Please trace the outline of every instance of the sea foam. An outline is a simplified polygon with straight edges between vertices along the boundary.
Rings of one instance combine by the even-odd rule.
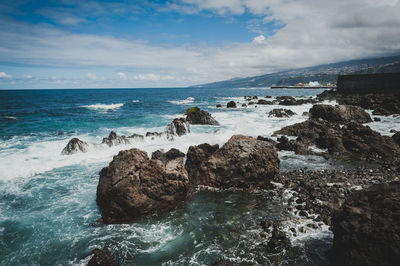
[[[80,107],[82,107],[90,109],[99,110],[110,110],[117,109],[121,108],[124,104],[123,103],[120,103],[116,104],[101,104],[85,105]]]
[[[169,102],[173,104],[180,105],[189,104],[194,102],[195,98],[191,97],[189,97],[183,100],[171,100],[167,102]]]

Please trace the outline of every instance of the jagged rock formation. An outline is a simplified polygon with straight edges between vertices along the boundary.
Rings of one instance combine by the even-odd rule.
[[[190,124],[197,125],[219,125],[219,124],[207,111],[201,110],[197,107],[194,107],[187,109],[185,113],[186,115],[186,119]]]
[[[288,109],[277,108],[272,110],[268,113],[269,118],[270,117],[276,117],[280,118],[285,117],[290,117],[296,114],[292,111]]]
[[[189,187],[189,179],[183,161],[183,157],[176,158],[163,162],[157,159],[149,160],[147,153],[138,149],[132,149],[119,152],[118,156],[114,156],[113,161],[106,167],[101,170],[99,182],[97,189],[97,202],[102,214],[102,221],[106,223],[117,223],[130,222],[141,216],[163,212],[171,210],[187,199]]]
[[[249,189],[248,188],[264,186],[268,184],[275,174],[279,173],[279,163],[280,163],[275,145],[270,142],[258,140],[251,137],[240,135],[233,135],[231,139],[220,148],[206,144],[190,147],[187,155],[186,168],[189,174],[192,184],[208,186],[219,188],[228,188],[232,187]]]
[[[173,140],[174,136],[181,136],[190,133],[190,126],[188,122],[187,122],[185,118],[176,118],[166,127],[165,131],[166,135],[169,140]]]
[[[108,145],[109,147],[124,144],[129,144],[130,142],[127,137],[123,136],[119,136],[113,131],[112,130],[107,138],[103,138],[102,143]]]
[[[362,108],[358,106],[350,105],[337,105],[333,106],[331,105],[317,104],[312,107],[309,112],[312,118],[316,119],[321,118],[327,121],[332,122],[337,122],[346,123],[350,122],[365,123],[372,122],[370,115]]]
[[[62,150],[61,154],[65,155],[69,155],[74,154],[80,152],[87,152],[89,146],[87,142],[82,141],[77,138],[72,138],[68,143],[64,149]]]

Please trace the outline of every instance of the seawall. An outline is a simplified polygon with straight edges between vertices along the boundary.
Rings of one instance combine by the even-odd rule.
[[[363,93],[400,93],[400,71],[395,73],[386,73],[370,74],[348,75],[339,75],[337,82],[337,91],[344,94]]]

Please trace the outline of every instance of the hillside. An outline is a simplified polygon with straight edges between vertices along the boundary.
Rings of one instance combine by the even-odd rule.
[[[272,85],[293,85],[299,83],[307,83],[311,81],[317,81],[322,84],[329,83],[336,83],[338,74],[358,74],[396,72],[400,72],[400,55],[388,57],[367,59],[355,60],[341,62],[310,67],[285,71],[263,75],[243,78],[234,78],[229,80],[192,86],[192,87],[223,88],[234,88],[257,87],[268,87]]]

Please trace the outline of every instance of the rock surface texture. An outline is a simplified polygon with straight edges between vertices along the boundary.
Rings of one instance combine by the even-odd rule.
[[[89,261],[87,265],[88,266],[117,266],[117,264],[112,257],[107,249],[99,249],[97,248],[93,250],[93,256]]]
[[[233,101],[231,101],[227,103],[227,108],[236,108],[237,107],[235,102]]]
[[[109,147],[124,144],[129,144],[130,142],[127,137],[123,136],[119,136],[113,131],[112,130],[107,138],[103,138],[102,143],[103,144],[107,144]]]
[[[74,154],[80,152],[87,152],[89,146],[86,142],[82,141],[77,138],[72,138],[68,143],[61,153],[64,155],[69,155]]]
[[[228,188],[232,187],[245,189],[267,185],[270,181],[279,171],[279,160],[274,143],[258,140],[251,137],[240,135],[233,135],[231,139],[220,148],[204,144],[190,148],[187,155],[186,167],[189,173],[191,181],[195,184],[220,188]]]
[[[268,114],[269,117],[276,117],[281,118],[285,117],[290,117],[296,114],[292,111],[288,109],[284,109],[278,108],[280,109],[275,109],[271,110]]]
[[[190,124],[197,125],[219,125],[219,124],[211,115],[211,114],[206,111],[202,110],[201,110],[197,107],[193,107],[188,109],[187,110],[185,114],[187,115],[186,119]]]
[[[146,152],[136,149],[132,149],[119,152],[113,159],[109,166],[102,169],[100,173],[100,178],[97,190],[97,203],[100,208],[102,215],[102,221],[106,223],[118,223],[129,222],[141,216],[168,211],[173,209],[179,204],[187,198],[189,187],[188,175],[183,163],[183,157],[166,160],[165,164],[161,161],[157,159],[149,160]]]
[[[333,106],[331,105],[317,104],[312,107],[309,112],[312,118],[316,119],[321,118],[327,121],[332,122],[338,122],[345,123],[350,122],[365,123],[372,122],[370,115],[362,108],[358,106],[350,105],[337,105]]]
[[[334,238],[332,252],[332,256],[336,261],[338,265],[398,265],[400,260],[400,182],[395,182],[377,185],[366,190],[354,193],[349,197],[340,209],[334,216],[333,221],[333,226]]]
[[[174,137],[175,136],[181,136],[190,133],[190,126],[188,122],[187,122],[185,118],[176,118],[166,127],[165,132],[166,134],[168,139],[172,140]]]

